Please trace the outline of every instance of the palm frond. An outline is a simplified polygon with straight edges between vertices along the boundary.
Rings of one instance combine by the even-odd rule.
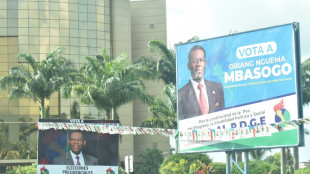
[[[23,53],[21,53],[16,56],[20,59],[25,59],[27,63],[31,66],[33,70],[36,70],[38,66],[38,64],[32,56],[32,55],[27,54]]]
[[[310,103],[310,87],[309,89],[310,83],[310,58],[309,58],[303,62],[302,63],[301,69],[302,83],[302,88],[303,100],[303,104],[307,104]]]

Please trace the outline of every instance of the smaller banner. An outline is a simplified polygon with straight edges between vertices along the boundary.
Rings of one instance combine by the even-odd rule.
[[[119,127],[119,121],[101,120],[63,120],[41,119],[37,125],[39,130],[38,143],[38,163],[37,172],[38,174],[45,173],[80,174],[87,174],[118,173],[118,153],[119,133],[117,127]]]

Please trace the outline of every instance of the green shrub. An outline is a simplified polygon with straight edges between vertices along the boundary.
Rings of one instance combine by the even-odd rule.
[[[37,164],[35,163],[31,164],[33,165],[22,166],[18,166],[16,169],[12,170],[6,172],[6,174],[33,174],[37,173]]]
[[[213,173],[220,174],[226,174],[226,163],[214,162],[213,161],[212,166],[213,168],[211,169],[215,172]]]
[[[146,151],[139,155],[139,158],[142,163],[138,164],[136,164],[135,169],[135,173],[138,174],[158,174],[160,166],[164,159],[162,152],[157,149],[146,149]]]
[[[201,163],[203,163],[207,165],[211,163],[213,161],[206,155],[196,153],[198,154],[175,154],[168,157],[162,164],[160,168],[160,173],[163,174],[175,174],[179,173],[194,174],[197,170],[201,170]]]
[[[250,161],[249,166],[250,170],[249,173],[252,174],[260,174],[272,172],[270,173],[274,174],[280,174],[280,167],[273,164],[267,163],[269,162],[261,161]],[[234,165],[232,168],[232,172],[230,173],[238,174],[242,174],[240,170]],[[242,162],[243,163],[238,163],[239,167],[241,167],[243,171],[244,169],[244,163]]]
[[[118,170],[119,174],[126,174],[126,173],[125,169],[120,166],[119,165]]]
[[[296,170],[294,174],[309,174],[310,172],[310,166],[305,167],[307,168],[303,168]]]

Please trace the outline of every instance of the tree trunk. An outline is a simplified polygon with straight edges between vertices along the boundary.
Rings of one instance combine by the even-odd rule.
[[[41,119],[45,119],[45,112],[44,108],[45,102],[44,98],[41,98]]]
[[[114,120],[115,118],[115,112],[113,107],[112,109],[111,116],[111,120]]]
[[[58,117],[60,120],[61,112],[61,92],[59,88],[58,93]],[[70,115],[71,117],[71,114]]]

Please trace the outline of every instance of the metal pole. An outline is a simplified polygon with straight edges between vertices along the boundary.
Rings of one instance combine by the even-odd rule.
[[[249,151],[244,151],[244,158],[245,162],[244,160],[244,166],[245,174],[249,174]]]
[[[231,167],[230,154],[227,150],[226,152],[226,174],[231,174]]]
[[[281,148],[281,174],[286,174],[286,161],[285,148]]]
[[[299,168],[299,149],[298,148],[300,147],[293,147],[294,161],[294,170],[298,170]]]

